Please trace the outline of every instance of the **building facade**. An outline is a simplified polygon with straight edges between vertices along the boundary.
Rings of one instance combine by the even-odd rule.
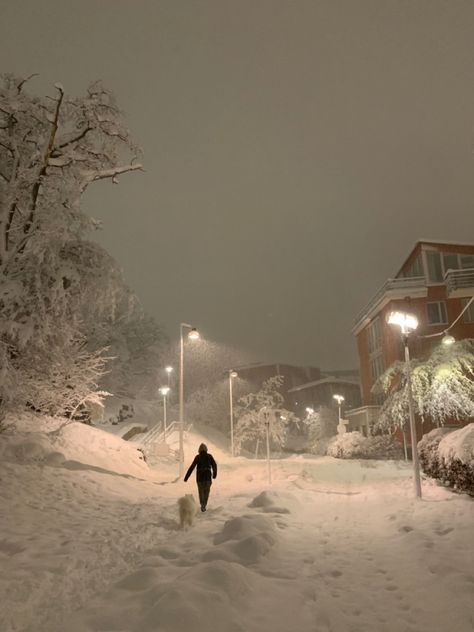
[[[344,410],[361,406],[361,398],[360,385],[358,381],[340,378],[333,376],[326,376],[318,380],[312,381],[295,386],[288,391],[289,409],[300,417],[304,417],[306,413],[306,408],[311,408],[315,410],[322,406],[333,408],[337,409],[337,403],[334,398],[334,395],[341,395],[345,398],[342,407],[342,416],[344,416]]]
[[[289,390],[298,385],[313,380],[317,380],[321,378],[321,372],[319,368],[313,367],[302,367],[280,363],[268,364],[270,363],[258,363],[242,366],[238,366],[234,367],[240,379],[247,382],[249,390],[256,392],[261,389],[263,382],[274,376],[281,376],[283,380],[280,390],[285,402],[285,407],[292,411],[290,407],[292,399],[288,394]]]
[[[356,318],[352,333],[356,336],[359,359],[362,396],[362,407],[349,413],[348,417],[354,427],[371,425],[376,416],[376,408],[381,402],[371,391],[376,380],[394,361],[403,359],[403,347],[400,332],[386,322],[387,314],[393,310],[410,312],[417,316],[419,324],[416,333],[410,340],[410,352],[413,357],[422,358],[428,356],[435,345],[440,344],[441,337],[426,338],[422,336],[441,333],[454,322],[474,294],[474,244],[459,244],[428,241],[420,241],[415,246],[395,276],[387,281],[372,298]],[[458,322],[449,330],[456,339],[474,338],[474,304],[471,304]]]

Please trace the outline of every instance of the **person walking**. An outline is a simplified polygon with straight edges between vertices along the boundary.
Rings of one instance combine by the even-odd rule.
[[[212,483],[212,479],[216,479],[217,475],[217,464],[213,457],[207,450],[207,446],[203,442],[199,447],[198,452],[187,472],[183,480],[187,482],[195,467],[196,469],[196,478],[201,508],[201,512],[205,512],[209,496]]]

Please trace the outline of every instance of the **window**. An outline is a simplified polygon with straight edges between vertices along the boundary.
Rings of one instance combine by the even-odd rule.
[[[474,300],[463,314],[462,318],[464,323],[474,323]],[[462,300],[462,308],[464,309],[468,303],[473,299],[469,298],[465,298],[463,299]]]
[[[447,253],[443,253],[443,262],[444,270],[445,274],[449,269],[455,270],[459,268],[458,254]]]
[[[474,255],[460,255],[460,267],[461,269],[474,268]]]
[[[368,339],[369,355],[380,350],[382,345],[381,332],[380,317],[376,317],[370,324],[368,328]]]
[[[384,363],[382,354],[378,354],[377,356],[373,357],[370,361],[370,367],[371,371],[372,381],[375,382],[380,375],[384,372]]]
[[[474,268],[474,255],[470,254],[447,253],[443,253],[433,250],[426,250],[426,258],[428,270],[428,280],[432,283],[438,283],[443,282],[445,276],[448,270],[454,270]]]
[[[428,323],[432,325],[437,324],[447,324],[447,319],[446,306],[444,301],[438,301],[440,302],[427,303],[427,309]]]
[[[403,275],[408,278],[415,277],[419,277],[424,276],[422,263],[421,254],[419,254],[409,268],[407,269]]]
[[[440,253],[436,251],[428,250],[426,253],[428,269],[428,277],[430,282],[443,282],[443,273]]]

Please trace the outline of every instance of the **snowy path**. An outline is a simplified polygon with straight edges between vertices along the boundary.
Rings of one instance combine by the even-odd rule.
[[[1,504],[9,510],[3,515],[0,543],[0,588],[6,609],[0,614],[1,632],[173,632],[218,630],[222,632],[399,632],[472,632],[474,625],[474,583],[472,534],[474,502],[425,482],[425,500],[413,501],[409,470],[403,465],[344,462],[326,459],[280,461],[274,468],[274,484],[268,492],[265,464],[244,461],[222,463],[217,484],[213,487],[209,512],[198,516],[194,527],[184,532],[177,529],[176,496],[195,491],[194,483],[159,484],[153,471],[148,481],[99,471],[6,462],[1,465]],[[161,475],[171,481],[174,469]]]

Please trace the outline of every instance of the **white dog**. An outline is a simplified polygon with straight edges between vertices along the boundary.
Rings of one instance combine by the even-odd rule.
[[[180,526],[182,529],[186,526],[192,526],[196,515],[198,510],[198,506],[192,494],[186,494],[186,495],[178,499]]]

